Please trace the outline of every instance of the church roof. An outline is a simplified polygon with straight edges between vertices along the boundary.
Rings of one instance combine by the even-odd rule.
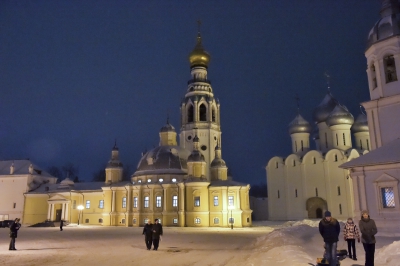
[[[386,144],[359,157],[339,166],[341,168],[346,168],[344,169],[363,166],[369,166],[387,164],[400,163],[400,138],[399,138]]]
[[[10,168],[13,163],[14,165],[14,171],[13,175],[25,175],[29,174],[29,168],[32,163],[33,169],[33,174],[42,175],[40,176],[49,177],[53,177],[47,172],[41,169],[30,161],[31,160],[6,160],[4,161],[0,161],[0,175],[10,175]]]
[[[228,187],[235,186],[247,186],[248,184],[235,181],[231,180],[215,180],[210,182],[210,186],[216,187],[223,186],[230,186]]]
[[[166,145],[157,147],[149,151],[143,155],[138,164],[136,172],[132,175],[136,176],[140,175],[163,174],[187,174],[187,159],[191,152],[178,146],[172,146]]]
[[[28,192],[28,194],[54,193],[60,192],[79,191],[102,191],[102,187],[110,187],[108,186],[117,187],[124,186],[131,183],[128,181],[124,181],[116,183],[112,183],[111,185],[104,182],[77,182],[73,183],[69,182],[67,186],[63,180],[61,183],[55,184],[45,184],[32,191]]]

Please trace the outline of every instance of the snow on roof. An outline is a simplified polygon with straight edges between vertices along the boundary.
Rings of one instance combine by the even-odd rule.
[[[48,177],[52,177],[51,175],[34,164],[29,160],[6,160],[4,161],[0,161],[0,175],[10,175],[10,168],[13,163],[14,165],[14,171],[13,175],[28,175],[29,173],[29,168],[32,163],[33,169],[33,174],[42,175],[40,176]]]
[[[211,181],[210,186],[216,187],[219,186],[247,186],[248,184],[243,183],[231,180],[214,180],[216,181]]]
[[[62,182],[58,184],[49,184],[43,185],[31,192],[28,193],[34,193],[32,194],[39,193],[53,193],[58,192],[79,191],[97,191],[95,190],[102,191],[103,186],[104,187],[119,187],[124,186],[131,183],[128,181],[125,181],[116,183],[108,184],[104,183],[106,182],[78,182],[71,184],[66,185],[66,184]]]
[[[341,168],[351,168],[361,166],[365,166],[385,164],[391,164],[400,162],[400,137],[376,149],[371,151],[368,153],[350,161],[339,166]]]

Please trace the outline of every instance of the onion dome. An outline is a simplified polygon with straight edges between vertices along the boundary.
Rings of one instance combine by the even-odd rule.
[[[111,159],[109,160],[107,164],[107,168],[109,168],[118,167],[118,168],[123,166],[124,165],[120,162],[118,153],[119,153],[116,141],[115,139],[115,143],[113,148],[112,151]]]
[[[289,133],[289,134],[300,133],[310,133],[311,131],[311,126],[299,113],[292,122],[291,121],[288,127]]]
[[[208,67],[208,64],[210,60],[210,56],[208,52],[205,51],[202,45],[202,41],[201,37],[200,32],[198,32],[197,41],[197,43],[194,49],[190,54],[189,56],[189,60],[191,68],[195,67],[196,66]]]
[[[315,140],[319,140],[319,130],[318,126],[315,126],[312,133],[312,138]]]
[[[226,167],[226,163],[225,162],[221,157],[221,149],[218,143],[215,149],[215,157],[213,161],[212,161],[210,166],[213,168],[222,167]]]
[[[187,162],[205,162],[205,159],[203,155],[200,151],[196,150],[194,150],[189,156],[187,160]]]
[[[350,113],[346,107],[339,104],[337,104],[337,105],[329,115],[327,119],[326,120],[327,125],[329,126],[340,125],[344,124],[351,125],[354,123],[354,118],[352,114]]]
[[[161,174],[187,174],[187,165],[186,161],[190,153],[191,152],[187,150],[178,146],[170,146],[166,145],[157,147],[145,153],[140,160],[138,164],[137,169],[134,174],[134,176],[142,175]]]
[[[167,119],[167,121],[166,125],[163,126],[160,130],[160,132],[176,132],[174,127],[169,123],[169,119]]]
[[[354,123],[351,128],[351,130],[353,133],[364,132],[369,132],[368,122],[367,117],[365,114],[360,114],[356,119]]]
[[[400,35],[400,4],[398,0],[383,0],[382,3],[381,12],[380,10],[381,17],[376,23],[370,31],[368,36],[367,45],[367,49],[375,43],[390,37]]]
[[[325,122],[325,121],[329,115],[335,107],[337,102],[335,98],[333,98],[332,94],[329,92],[328,92],[320,104],[314,109],[313,114],[313,120],[317,123]]]

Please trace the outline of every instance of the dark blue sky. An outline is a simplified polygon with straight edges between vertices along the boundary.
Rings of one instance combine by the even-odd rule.
[[[369,99],[364,52],[368,33],[379,17],[380,1],[340,0],[194,1],[35,1],[1,0],[0,8],[0,160],[29,158],[43,168],[65,165],[68,161],[79,167],[79,179],[91,180],[93,173],[104,167],[110,157],[115,137],[120,151],[120,160],[134,171],[143,151],[159,144],[159,130],[166,122],[168,112],[171,122],[179,132],[179,107],[190,77],[188,56],[196,44],[197,20],[202,19],[201,30],[204,48],[212,55],[208,73],[215,95],[221,102],[222,154],[235,180],[252,184],[266,183],[265,165],[274,155],[287,156],[291,150],[291,142],[286,127],[296,115],[295,93],[299,94],[301,114],[312,124],[311,111],[321,102],[327,89],[324,71],[331,73],[331,93],[357,117],[359,103]]]

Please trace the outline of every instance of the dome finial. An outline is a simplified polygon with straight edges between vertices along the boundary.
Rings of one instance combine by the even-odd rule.
[[[327,87],[328,93],[332,92],[330,90],[330,83],[331,75],[327,72],[329,71],[325,71],[324,75],[326,78],[327,83]]]
[[[190,54],[189,57],[189,61],[192,69],[192,67],[194,67],[198,66],[205,67],[207,68],[210,60],[210,55],[204,49],[202,45],[202,40],[200,31],[201,21],[199,20],[197,22],[198,24],[198,28],[197,41],[196,45],[194,49]]]
[[[300,99],[297,93],[296,92],[295,98],[297,105],[297,113],[299,114],[300,113],[299,109],[300,109],[299,105],[300,101]]]

